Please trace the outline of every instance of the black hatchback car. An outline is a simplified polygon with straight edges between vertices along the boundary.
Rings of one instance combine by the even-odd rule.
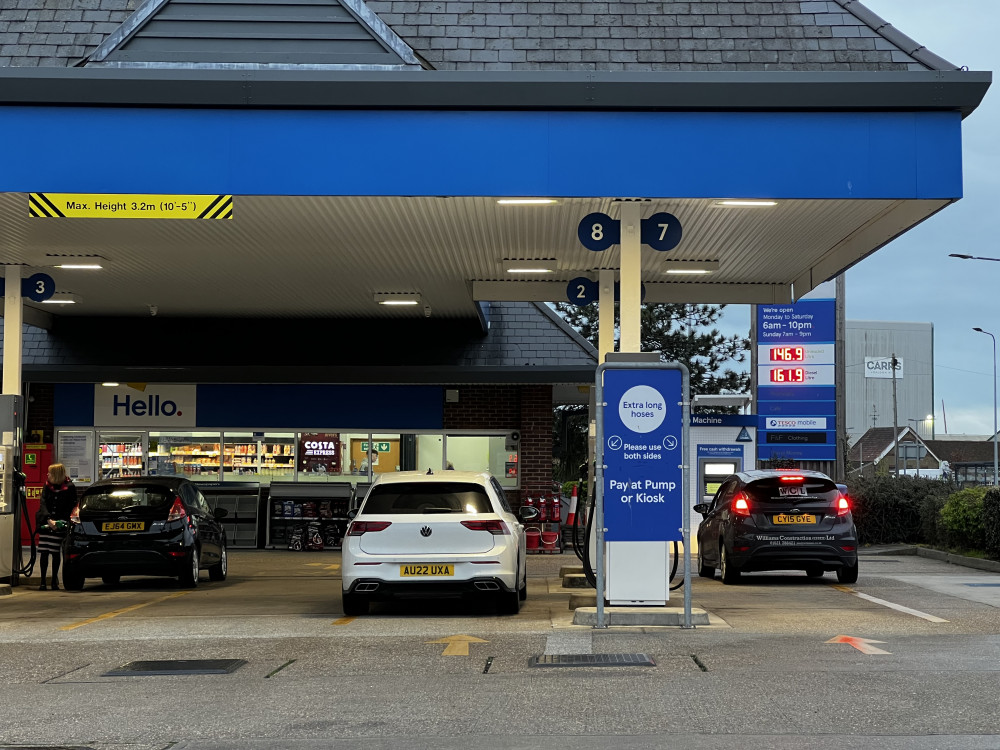
[[[753,470],[732,475],[724,481],[711,502],[695,505],[694,510],[704,516],[697,533],[699,574],[703,577],[714,577],[716,568],[720,568],[723,583],[736,584],[744,571],[804,570],[809,577],[821,577],[825,571],[836,571],[840,583],[855,583],[858,576],[857,534],[848,497],[827,475],[818,472],[793,470]]]
[[[63,583],[67,590],[81,590],[87,577],[99,577],[108,585],[117,584],[123,575],[178,576],[182,585],[197,587],[202,569],[207,569],[212,581],[225,580],[227,573],[226,535],[219,521],[228,513],[224,508],[211,511],[204,496],[195,484],[183,478],[162,475],[100,480],[83,491],[71,517],[70,530],[64,544]]]

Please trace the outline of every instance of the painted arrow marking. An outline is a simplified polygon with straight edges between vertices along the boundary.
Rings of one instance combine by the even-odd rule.
[[[442,654],[443,656],[450,655],[470,656],[470,643],[486,643],[489,641],[466,635],[453,635],[437,640],[424,642],[430,644],[447,644]]]
[[[847,643],[862,653],[870,655],[881,654],[889,655],[891,652],[886,651],[869,644],[882,643],[886,642],[862,638],[842,635],[834,638],[825,643]]]

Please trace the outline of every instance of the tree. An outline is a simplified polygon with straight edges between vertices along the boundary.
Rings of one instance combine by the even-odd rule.
[[[720,318],[725,306],[671,303],[643,305],[641,309],[641,346],[643,351],[660,351],[664,361],[679,361],[684,363],[690,371],[691,394],[716,394],[726,392],[745,392],[749,387],[749,373],[737,371],[727,364],[745,363],[749,349],[749,339],[735,335],[727,337],[714,327]],[[560,302],[555,306],[567,322],[596,346],[598,342],[598,313],[596,304],[580,307]]]
[[[643,351],[660,351],[663,361],[681,361],[689,368],[691,395],[746,392],[749,387],[749,373],[738,371],[732,366],[746,361],[750,340],[739,336],[725,336],[715,327],[725,306],[685,304],[653,304],[641,306],[641,346]],[[556,408],[554,416],[554,456],[558,461],[554,474],[565,482],[579,477],[580,463],[587,460],[587,406],[568,405]],[[568,323],[597,347],[598,341],[598,312],[596,303],[583,308],[560,302],[555,307]]]

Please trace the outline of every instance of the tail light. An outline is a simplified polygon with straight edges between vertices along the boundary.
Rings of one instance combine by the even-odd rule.
[[[850,502],[847,496],[841,495],[837,502],[837,515],[842,516],[847,515],[851,510]]]
[[[494,535],[510,535],[510,530],[504,521],[497,519],[493,520],[475,520],[461,521],[462,525],[471,530],[478,531],[487,531]]]
[[[177,521],[187,516],[187,512],[183,505],[182,501],[180,497],[176,497],[167,517],[167,521]]]
[[[379,532],[389,527],[392,522],[384,521],[353,521],[348,529],[347,536],[360,536],[368,532]]]
[[[731,506],[731,510],[733,514],[740,516],[749,517],[750,515],[750,511],[749,500],[746,494],[741,492],[734,497]]]
[[[70,517],[70,522],[74,524],[80,524],[80,507],[78,503],[71,512]]]

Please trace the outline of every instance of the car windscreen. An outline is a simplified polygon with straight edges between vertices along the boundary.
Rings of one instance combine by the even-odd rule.
[[[361,510],[361,514],[434,514],[463,513],[490,513],[494,512],[489,498],[484,487],[473,483],[451,482],[409,482],[405,483],[390,483],[372,486]]]
[[[781,477],[776,476],[756,480],[747,484],[746,490],[752,501],[762,504],[770,503],[775,504],[794,503],[801,498],[815,501],[819,500],[834,503],[841,494],[833,480],[827,478],[806,476],[801,478],[791,476]]]
[[[171,506],[176,496],[174,492],[165,487],[152,485],[130,485],[121,486],[92,487],[85,492],[80,503],[81,511],[124,511],[136,509],[165,509]]]

